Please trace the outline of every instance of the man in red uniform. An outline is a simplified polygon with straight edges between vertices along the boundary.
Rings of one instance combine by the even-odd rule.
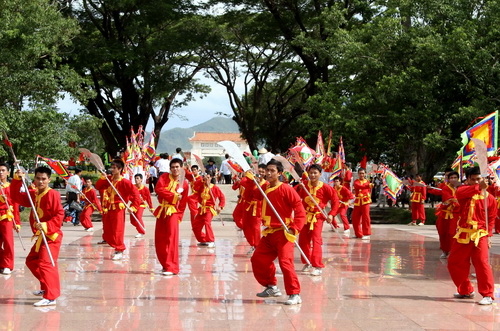
[[[306,223],[300,232],[299,241],[300,246],[311,263],[309,266],[302,256],[302,261],[305,265],[303,271],[311,271],[311,276],[321,276],[322,270],[325,266],[322,262],[322,247],[323,241],[321,235],[325,218],[322,212],[330,202],[331,208],[328,217],[328,223],[332,222],[334,216],[337,212],[339,205],[339,199],[337,195],[337,191],[330,186],[320,181],[321,173],[321,166],[317,164],[312,164],[308,170],[309,180],[304,182],[305,189],[301,184],[295,188],[303,202],[304,207],[306,211]],[[315,205],[318,204],[321,210]]]
[[[448,269],[452,279],[458,291],[453,297],[458,298],[474,298],[474,289],[469,279],[470,265],[471,260],[475,268],[478,290],[483,297],[477,304],[484,305],[492,305],[494,298],[494,284],[493,273],[488,260],[488,252],[491,245],[491,238],[497,211],[496,202],[493,196],[484,191],[489,186],[481,177],[479,167],[473,167],[466,170],[466,185],[459,187],[455,193],[460,207],[460,217],[458,223],[458,230],[453,242],[448,260]]]
[[[262,231],[263,235],[251,259],[254,276],[261,285],[266,287],[263,291],[257,294],[258,297],[279,297],[281,293],[277,286],[276,271],[274,261],[277,257],[283,274],[286,293],[290,296],[284,304],[289,305],[300,304],[302,301],[300,297],[300,284],[294,266],[294,243],[305,222],[305,211],[300,198],[296,191],[290,185],[282,183],[279,179],[283,172],[283,165],[273,158],[266,166],[266,178],[270,184],[264,186],[264,190],[267,197],[290,231],[286,232],[282,224],[264,198],[262,208],[262,223],[266,228]],[[294,214],[292,220],[292,211]]]
[[[456,233],[457,223],[460,213],[459,215],[460,210],[458,202],[456,198],[456,190],[460,185],[458,172],[450,171],[445,173],[446,182],[441,183],[439,190],[428,186],[428,193],[442,196],[442,203],[436,207],[436,212],[437,216],[436,225],[439,237],[440,245],[442,252],[440,258],[445,259],[447,258],[451,249],[451,245],[453,237]]]
[[[239,180],[235,180],[232,186],[232,190],[239,190],[238,199],[237,204],[232,214],[234,221],[236,225],[239,229],[243,229],[244,225],[243,222],[245,211],[245,201],[248,199],[246,189],[254,182],[245,176]]]
[[[121,260],[123,257],[123,252],[126,248],[124,243],[125,221],[125,204],[131,201],[133,206],[129,207],[134,211],[137,211],[141,202],[139,194],[135,186],[128,180],[122,177],[121,173],[124,167],[123,160],[117,159],[112,162],[110,167],[111,175],[108,179],[110,180],[113,186],[111,186],[107,179],[102,176],[96,183],[96,189],[103,190],[103,215],[102,219],[103,225],[103,241],[116,249],[112,259],[115,260]],[[118,191],[119,195],[116,193],[115,189]]]
[[[349,162],[345,164],[345,172],[343,180],[343,184],[347,189],[351,190],[352,173],[351,169],[351,165]],[[336,156],[339,157],[341,156]]]
[[[252,254],[259,243],[261,237],[262,211],[262,196],[260,191],[251,178],[252,175],[247,173],[247,176],[250,176],[250,184],[247,189],[246,199],[244,202],[244,208],[245,212],[244,214],[243,229],[244,235],[251,247],[247,254]],[[258,168],[259,175],[258,182],[261,187],[266,183],[265,176],[266,165],[259,163]]]
[[[190,218],[192,229],[194,224],[194,220],[198,212],[198,202],[197,193],[194,189],[195,183],[202,181],[202,177],[199,173],[199,167],[196,165],[191,165],[191,172],[186,170],[186,179],[189,181],[191,189],[191,195],[188,196],[188,200],[187,205],[190,212]]]
[[[93,231],[93,225],[91,220],[91,216],[93,212],[97,207],[99,213],[102,213],[101,205],[97,195],[96,191],[93,186],[92,179],[88,177],[85,180],[86,185],[82,192],[86,198],[81,197],[84,202],[84,206],[82,211],[80,215],[80,221],[85,230],[89,232]]]
[[[412,217],[412,221],[407,225],[413,226],[417,225],[417,220],[420,220],[419,226],[423,226],[425,222],[426,218],[424,205],[426,198],[426,194],[427,190],[425,184],[422,180],[421,174],[416,174],[415,179],[410,187],[411,195],[410,199],[411,205]]]
[[[198,246],[215,247],[215,239],[211,224],[212,218],[221,212],[225,205],[225,198],[221,190],[213,183],[215,180],[215,172],[209,171],[204,177],[204,181],[195,183],[194,190],[198,193],[196,193],[199,205],[198,213],[195,218],[193,226],[193,231],[199,243]],[[219,200],[218,207],[216,202],[217,198]],[[205,233],[202,232],[203,228],[205,228]]]
[[[358,178],[354,182],[354,197],[355,195],[354,208],[352,214],[352,223],[356,237],[366,240],[370,240],[371,230],[370,208],[371,200],[371,192],[373,185],[366,178],[366,171],[363,167],[358,170]]]
[[[163,268],[161,273],[166,276],[171,276],[179,273],[179,225],[182,220],[188,199],[188,182],[179,183],[179,178],[183,164],[182,160],[176,158],[171,160],[170,165],[170,173],[165,173],[160,176],[155,189],[160,204],[157,208],[154,213],[157,219],[155,229],[155,248],[157,257]]]
[[[51,169],[44,167],[39,167],[35,169],[35,175],[34,180],[35,190],[28,190],[36,209],[31,211],[30,216],[30,224],[34,235],[37,239],[26,259],[26,264],[32,273],[40,282],[40,290],[33,292],[34,295],[43,296],[43,299],[35,303],[34,307],[56,305],[56,300],[60,294],[60,284],[58,266],[57,262],[63,235],[61,228],[64,215],[64,211],[61,204],[61,198],[59,193],[49,187],[51,173]],[[22,178],[26,175],[18,169],[12,181],[10,193],[13,199],[23,206],[27,207],[31,207],[27,192],[21,192]],[[52,265],[47,249],[49,249],[56,266]],[[48,246],[43,242],[42,235],[42,230],[45,235]],[[37,222],[34,213],[37,212],[40,223]]]
[[[139,173],[134,176],[135,186],[140,194],[141,203],[138,209],[134,214],[135,218],[130,214],[130,220],[131,224],[135,227],[138,233],[134,238],[142,238],[145,234],[145,227],[144,223],[143,218],[144,209],[148,206],[151,211],[153,208],[153,203],[152,205],[151,195],[148,188],[143,184],[143,175]],[[137,219],[139,222],[138,224]]]
[[[14,203],[11,198],[10,191],[10,184],[7,180],[9,171],[8,165],[4,163],[0,163],[0,269],[1,273],[6,275],[11,274],[14,266],[14,247],[13,228],[18,232],[21,226],[19,218],[16,219],[14,215]]]
[[[348,209],[350,200],[354,199],[354,195],[352,193],[349,189],[342,185],[342,179],[338,176],[334,178],[334,188],[337,192],[338,197],[340,202],[337,214],[334,216],[340,215],[344,227],[344,231],[343,235],[346,237],[350,237],[350,226],[347,214]],[[337,229],[338,226],[334,220],[334,225]]]

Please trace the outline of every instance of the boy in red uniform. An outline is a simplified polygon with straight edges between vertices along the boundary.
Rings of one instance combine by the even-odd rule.
[[[283,172],[283,165],[273,158],[266,166],[266,178],[270,184],[265,184],[263,188],[269,200],[289,229],[289,233],[286,231],[268,203],[264,198],[262,206],[262,223],[266,228],[262,231],[263,235],[251,259],[254,276],[261,285],[266,287],[263,291],[257,294],[258,297],[279,297],[281,293],[277,286],[276,271],[274,260],[278,259],[283,274],[286,293],[290,296],[284,304],[289,305],[300,304],[302,301],[300,297],[300,284],[294,266],[294,243],[305,222],[306,214],[301,199],[295,190],[287,184],[282,183],[279,179]],[[294,214],[292,220],[292,211]]]
[[[139,193],[141,199],[141,203],[138,209],[134,214],[135,218],[130,214],[130,220],[131,224],[135,227],[138,233],[134,238],[142,238],[145,234],[145,227],[143,219],[144,208],[149,207],[150,210],[152,210],[153,206],[150,193],[148,188],[143,184],[143,175],[139,173],[134,176],[135,186]],[[139,222],[138,224],[137,219]]]
[[[349,189],[342,185],[342,179],[338,176],[334,178],[334,188],[337,192],[338,197],[340,202],[337,214],[334,216],[340,215],[344,228],[344,232],[343,234],[346,238],[350,236],[350,226],[347,214],[348,209],[350,200],[354,199],[354,195],[352,193]],[[338,226],[334,220],[334,225],[337,229]]]
[[[425,222],[426,218],[425,212],[424,203],[426,199],[426,194],[427,190],[425,184],[422,180],[420,173],[415,176],[415,180],[410,187],[411,195],[410,199],[411,203],[412,218],[412,222],[407,225],[413,226],[417,225],[417,220],[420,220],[419,226],[423,226]]]
[[[124,243],[125,221],[125,204],[131,201],[133,206],[129,207],[134,211],[137,211],[141,203],[139,194],[135,186],[128,180],[122,177],[121,173],[124,167],[124,163],[119,158],[112,162],[110,167],[111,175],[109,179],[119,193],[117,194],[106,178],[102,177],[96,182],[96,189],[103,190],[103,215],[102,219],[103,225],[103,241],[116,249],[112,259],[115,260],[121,260],[123,257],[123,252],[126,248]],[[123,202],[120,196],[125,200]]]
[[[198,212],[198,203],[197,192],[193,189],[196,182],[202,181],[202,177],[199,173],[199,167],[196,165],[191,165],[191,172],[186,170],[186,179],[189,181],[191,189],[191,193],[188,197],[187,205],[190,212],[190,218],[192,229],[194,225],[194,220]]]
[[[353,175],[352,174],[351,167],[351,163],[347,162],[345,165],[346,168],[343,180],[343,184],[347,189],[351,190],[351,183]],[[341,156],[336,156],[339,157]]]
[[[239,229],[243,229],[244,225],[243,223],[245,211],[245,202],[248,198],[247,197],[248,192],[245,192],[249,186],[253,184],[253,181],[246,177],[244,177],[239,180],[235,180],[232,186],[232,190],[239,190],[238,199],[237,204],[234,210],[232,215],[236,225]]]
[[[182,160],[176,158],[171,160],[170,165],[170,173],[165,173],[160,176],[155,189],[160,204],[155,211],[154,214],[157,219],[155,229],[155,248],[157,257],[163,268],[161,273],[166,276],[171,276],[179,273],[179,224],[182,220],[188,199],[188,182],[179,183],[179,178],[183,164]]]
[[[198,246],[215,247],[215,239],[211,225],[212,218],[221,212],[225,205],[225,198],[221,190],[212,182],[215,178],[215,172],[209,171],[204,177],[203,181],[196,182],[194,186],[199,204],[199,208],[193,224],[193,231],[199,243]],[[216,207],[216,200],[219,199],[219,203]],[[205,233],[202,232],[203,228],[205,228]]]
[[[14,208],[17,207],[12,200],[10,192],[10,184],[7,180],[9,171],[8,165],[4,163],[0,163],[0,269],[1,273],[6,275],[11,274],[14,266],[14,248],[13,229],[19,232],[20,226],[20,220],[14,216]]]
[[[320,181],[321,173],[321,166],[317,164],[312,164],[308,170],[309,180],[304,182],[305,187],[309,193],[309,195],[300,184],[296,189],[303,202],[304,207],[306,211],[306,223],[300,232],[299,241],[300,246],[311,263],[304,266],[303,271],[311,271],[311,276],[321,276],[322,270],[325,266],[322,262],[322,245],[323,243],[321,234],[325,217],[315,204],[317,203],[322,210],[330,203],[331,209],[328,215],[328,223],[332,222],[334,216],[337,212],[339,205],[339,199],[335,190],[330,186]],[[303,257],[302,261],[305,265],[306,261]],[[316,202],[311,199],[310,194]]]
[[[92,184],[92,178],[85,178],[86,185],[82,192],[85,195],[86,199],[82,197],[82,199],[84,202],[84,206],[82,211],[80,215],[80,221],[85,230],[89,232],[93,231],[93,225],[91,220],[91,216],[96,207],[101,214],[102,212],[101,203],[97,197],[97,193]]]
[[[460,217],[458,223],[458,231],[453,240],[450,254],[448,258],[448,269],[452,279],[458,291],[453,297],[458,298],[474,298],[474,289],[469,279],[470,265],[471,260],[475,268],[478,290],[483,297],[477,304],[484,305],[492,305],[494,298],[494,291],[495,287],[492,270],[488,260],[488,252],[491,245],[491,238],[497,211],[496,201],[493,196],[484,190],[489,186],[481,177],[479,167],[473,167],[466,170],[466,184],[458,188],[456,192],[456,197],[460,206]],[[485,198],[487,207],[485,211]]]
[[[352,223],[356,237],[366,240],[370,240],[371,230],[370,208],[371,200],[371,192],[373,185],[366,178],[366,171],[363,167],[358,170],[358,178],[354,182],[354,194],[355,198],[354,207],[352,214]]]
[[[51,169],[44,167],[39,167],[35,169],[35,176],[34,180],[35,190],[28,190],[37,211],[32,210],[30,214],[30,224],[34,235],[37,239],[26,259],[26,264],[34,276],[39,280],[41,289],[32,293],[35,295],[44,297],[33,305],[37,307],[55,305],[56,301],[60,294],[60,284],[58,266],[57,262],[63,235],[61,228],[64,215],[60,194],[49,187],[51,173]],[[31,207],[29,198],[26,192],[21,192],[22,178],[26,175],[19,170],[16,172],[11,184],[11,197],[22,206]],[[54,261],[55,266],[52,265],[47,249],[49,249]],[[41,233],[43,231],[47,241],[48,247],[43,241]],[[38,213],[40,223],[37,223],[34,212]]]
[[[460,185],[458,172],[452,171],[445,173],[446,182],[441,183],[439,190],[428,186],[428,193],[442,196],[442,202],[438,207],[436,212],[437,216],[436,225],[439,237],[440,247],[442,251],[440,258],[445,259],[447,258],[451,249],[451,243],[456,232],[460,209],[456,195],[456,190]]]
[[[251,247],[247,254],[252,255],[259,242],[261,237],[262,211],[262,196],[260,191],[251,178],[246,178],[250,180],[250,185],[248,185],[246,197],[244,204],[244,211],[245,209],[243,224],[243,231],[246,239]],[[266,165],[259,163],[258,168],[259,177],[257,180],[261,187],[266,183],[265,174]]]

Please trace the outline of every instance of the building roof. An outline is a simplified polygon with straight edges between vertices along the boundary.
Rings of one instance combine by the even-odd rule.
[[[240,133],[227,133],[205,132],[195,132],[193,137],[189,139],[191,142],[198,141],[213,141],[215,142],[227,140],[235,142],[241,142],[246,143],[246,141],[242,138]]]

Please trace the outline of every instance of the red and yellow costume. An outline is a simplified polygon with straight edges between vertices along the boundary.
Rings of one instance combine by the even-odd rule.
[[[450,252],[453,237],[456,233],[458,219],[460,210],[457,198],[456,197],[456,188],[447,183],[441,183],[440,190],[429,188],[428,193],[442,196],[442,203],[437,206],[436,211],[437,218],[436,223],[436,227],[438,232],[440,244],[440,249],[444,252]]]
[[[125,204],[131,201],[133,205],[130,207],[133,211],[138,209],[141,202],[139,194],[136,188],[129,180],[119,176],[118,179],[109,178],[113,185],[120,194],[120,196],[124,199],[125,203],[121,200],[106,178],[101,177],[95,184],[96,189],[103,190],[103,197],[102,201],[103,215],[102,219],[103,225],[103,240],[105,241],[117,251],[123,251],[127,248],[124,243],[125,221]]]
[[[91,216],[96,207],[101,214],[102,210],[100,202],[97,196],[96,190],[91,186],[89,187],[85,187],[82,192],[86,197],[86,199],[83,197],[84,205],[83,209],[80,215],[80,221],[82,225],[85,229],[92,228],[93,226],[91,219]]]
[[[345,171],[345,174],[343,180],[343,184],[347,189],[351,190],[351,182],[353,175],[352,176],[352,171],[348,169],[348,170]]]
[[[183,191],[180,193],[176,192],[180,187],[179,181],[174,179],[172,175],[168,173],[164,173],[160,177],[155,188],[160,205],[155,210],[154,214],[157,219],[155,229],[155,248],[157,257],[164,270],[177,274],[179,273],[179,224],[182,220],[188,200],[188,181],[183,181],[182,186]]]
[[[198,202],[197,193],[194,189],[195,183],[200,182],[202,181],[202,177],[198,173],[194,174],[186,170],[186,178],[189,182],[189,184],[191,188],[191,195],[188,196],[188,200],[187,205],[190,212],[190,218],[192,229],[194,225],[194,220],[198,212]]]
[[[340,188],[333,188],[337,191],[337,195],[339,199],[339,207],[337,213],[338,214],[334,216],[340,215],[344,228],[344,230],[346,230],[350,229],[350,226],[347,214],[348,209],[350,200],[354,199],[354,195],[352,193],[349,189],[342,185],[341,184]],[[337,227],[337,224],[334,224],[335,227]]]
[[[303,203],[306,213],[306,223],[300,232],[299,240],[299,244],[305,254],[314,268],[324,268],[322,261],[322,246],[323,242],[321,234],[323,228],[323,224],[326,219],[322,212],[318,208],[315,203],[300,184],[296,189]],[[334,216],[337,212],[339,205],[339,199],[336,191],[330,186],[322,182],[318,182],[316,186],[312,186],[310,181],[305,181],[304,186],[323,211],[330,201],[331,207],[330,215]],[[302,257],[302,263],[306,263],[305,259]]]
[[[243,229],[244,225],[245,208],[246,206],[245,201],[248,200],[247,194],[248,195],[247,191],[248,187],[252,185],[253,181],[246,177],[244,177],[239,181],[235,181],[232,187],[233,190],[239,190],[238,199],[237,204],[234,210],[232,215],[236,225],[238,228]]]
[[[260,241],[261,235],[262,213],[262,194],[258,188],[253,180],[250,180],[250,184],[246,190],[246,198],[244,202],[244,212],[243,231],[248,243],[253,247],[257,247]],[[261,187],[266,183],[267,183],[265,179],[257,179]]]
[[[412,217],[412,221],[415,222],[418,220],[421,220],[423,224],[426,219],[424,204],[426,197],[427,190],[424,182],[422,181],[416,182],[415,180],[409,188],[411,192],[410,200],[411,204]],[[415,182],[421,185],[414,185]]]
[[[40,282],[41,290],[45,291],[43,297],[49,300],[55,300],[60,294],[60,284],[58,266],[57,262],[63,235],[61,228],[64,216],[64,211],[62,207],[60,193],[48,187],[42,192],[32,190],[28,190],[33,202],[44,232],[55,266],[52,266],[46,246],[43,242],[41,232],[35,228],[36,220],[33,209],[30,214],[30,224],[36,241],[26,259],[26,264],[32,273]],[[20,192],[22,181],[14,177],[11,184],[11,195],[12,199],[21,205],[27,207],[31,207],[30,201],[26,192]]]
[[[266,227],[262,232],[262,237],[251,259],[252,267],[255,278],[262,286],[277,285],[277,280],[275,275],[276,269],[274,261],[277,257],[283,274],[286,292],[289,295],[300,293],[300,284],[294,268],[294,245],[295,237],[285,231],[281,223],[265,199],[263,200],[262,209],[262,223]],[[306,220],[306,214],[301,199],[295,190],[287,184],[280,183],[272,188],[266,183],[263,188],[268,198],[284,222],[295,235],[300,232]],[[292,220],[292,211],[295,217]]]
[[[368,180],[364,179],[365,180],[356,179],[353,186],[354,188],[354,197],[355,195],[354,208],[352,214],[352,223],[355,234],[358,238],[371,235],[371,222],[370,215],[371,193],[371,184]]]
[[[16,225],[20,227],[20,219],[14,215],[14,210],[19,207],[12,199],[10,193],[10,183],[7,182],[0,185],[1,188],[0,193],[0,269],[7,268],[13,271],[14,263],[14,241],[13,230]]]
[[[136,228],[137,232],[141,234],[145,234],[145,227],[143,219],[144,208],[149,207],[151,210],[153,207],[151,196],[149,190],[146,186],[142,185],[137,189],[139,193],[141,199],[141,203],[137,210],[134,214],[139,222],[139,224],[136,220],[131,214],[130,221],[132,225]]]
[[[222,209],[225,205],[225,197],[219,187],[213,184],[206,186],[204,182],[200,181],[195,183],[194,189],[196,192],[197,200],[199,204],[199,208],[193,224],[193,231],[197,240],[201,243],[214,242],[215,238],[212,230],[211,223],[213,216],[217,215],[215,208],[216,204],[215,200],[219,199],[219,207]],[[205,233],[203,233],[203,228],[205,228]]]
[[[452,279],[458,290],[458,293],[465,295],[472,293],[474,289],[469,279],[470,263],[472,260],[476,273],[478,292],[483,296],[488,296],[494,299],[494,282],[492,270],[488,260],[488,237],[491,237],[494,224],[497,213],[497,203],[493,196],[487,193],[486,200],[488,218],[486,221],[485,203],[485,199],[478,185],[468,185],[457,188],[456,197],[460,206],[460,218],[458,222],[458,230],[453,240],[450,254],[448,258],[448,269]]]

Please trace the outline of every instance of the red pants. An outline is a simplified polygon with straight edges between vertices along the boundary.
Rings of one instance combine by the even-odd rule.
[[[367,204],[359,206],[354,206],[352,214],[352,224],[356,237],[361,238],[362,236],[366,236],[371,235],[371,229],[370,208],[370,204]]]
[[[274,262],[277,256],[280,267],[283,273],[285,288],[287,295],[300,294],[300,284],[294,266],[294,244],[286,239],[283,231],[278,231],[263,237],[262,237],[251,259],[252,267],[255,279],[263,286],[274,285],[278,283],[275,275],[276,269]]]
[[[194,220],[198,212],[198,202],[197,197],[195,194],[191,194],[193,195],[188,196],[187,205],[190,212],[190,219],[192,227],[193,229],[194,221]]]
[[[347,213],[348,209],[348,205],[344,204],[340,204],[339,206],[337,215],[334,216],[340,215],[344,228],[344,230],[346,230],[350,229],[350,225],[348,220]],[[336,226],[337,228],[337,224],[333,224]],[[336,223],[335,220],[334,218],[334,222]]]
[[[451,244],[453,240],[453,237],[456,233],[457,225],[457,221],[459,216],[457,213],[453,218],[449,219],[445,219],[444,216],[439,215],[436,221],[436,227],[438,232],[440,245],[440,249],[444,252],[450,252],[451,248]]]
[[[114,210],[109,210],[107,213],[103,214],[102,220],[103,224],[103,240],[105,241],[117,251],[123,251],[127,248],[124,243],[125,219],[125,209],[116,209]]]
[[[256,247],[259,243],[261,236],[261,228],[262,218],[259,216],[253,216],[251,211],[245,211],[243,225],[243,232],[246,239],[250,246]]]
[[[4,268],[8,268],[12,270],[14,266],[14,248],[13,231],[14,223],[11,221],[0,221],[0,269]]]
[[[157,219],[155,230],[155,248],[157,257],[164,270],[178,274],[179,272],[179,223],[182,219],[184,213],[175,213],[172,215]]]
[[[243,220],[245,216],[245,206],[246,204],[242,202],[238,202],[234,210],[232,215],[236,225],[238,228],[243,229]]]
[[[471,259],[475,269],[478,288],[478,292],[483,296],[488,296],[494,298],[494,283],[493,274],[488,259],[488,237],[481,237],[477,248],[472,240],[469,244],[459,244],[456,239],[453,240],[450,254],[448,258],[448,268],[451,277],[454,283],[457,287],[458,293],[463,295],[470,294],[474,289],[469,279],[470,265]]]
[[[145,228],[143,219],[144,207],[139,207],[136,213],[134,213],[134,214],[139,222],[137,222],[135,218],[131,215],[130,216],[130,221],[132,225],[136,228],[137,232],[144,235],[145,233]]]
[[[83,210],[80,214],[80,222],[85,229],[92,228],[93,226],[91,219],[91,216],[93,212],[93,207],[90,206],[83,209]]]
[[[195,236],[199,243],[214,242],[215,240],[214,234],[211,226],[211,222],[214,215],[210,212],[207,212],[203,214],[198,213],[194,219],[193,230]],[[204,226],[205,228],[205,233],[202,232]]]
[[[53,240],[47,239],[53,259],[56,266],[52,266],[47,250],[46,245],[42,242],[38,252],[35,251],[36,243],[32,248],[26,259],[26,264],[32,273],[39,281],[41,290],[45,291],[43,298],[50,300],[56,300],[60,295],[60,284],[58,266],[57,261],[63,236],[61,232],[54,242]]]
[[[423,222],[425,222],[426,218],[424,205],[423,203],[413,202],[411,204],[412,217],[412,221],[420,220]]]
[[[314,225],[313,230],[310,230],[310,224],[305,224],[300,233],[299,238],[299,244],[301,248],[304,252],[313,267],[318,268],[325,268],[324,264],[322,262],[322,246],[323,242],[322,237],[322,231],[323,227],[324,219],[319,219]],[[306,264],[307,263],[303,257],[301,256],[302,263]]]

